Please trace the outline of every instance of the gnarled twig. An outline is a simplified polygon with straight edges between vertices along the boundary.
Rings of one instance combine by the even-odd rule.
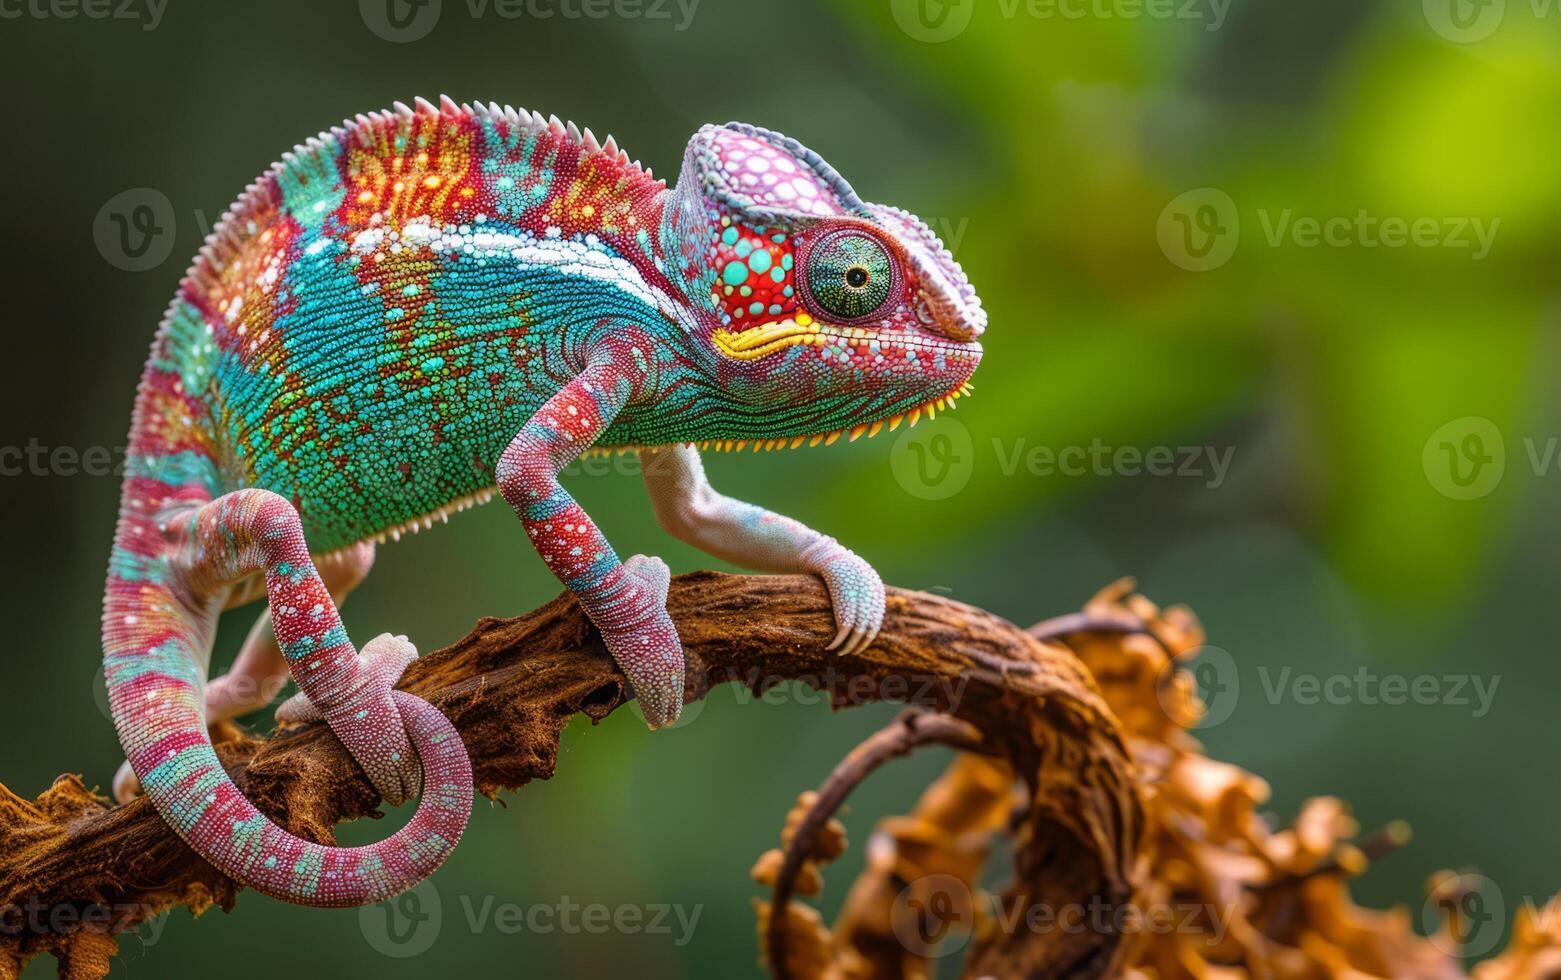
[[[798,678],[828,692],[837,707],[889,699],[909,701],[955,716],[980,733],[984,750],[1005,759],[1030,790],[1031,800],[1016,840],[1016,878],[1004,900],[1013,903],[1127,899],[1141,836],[1141,804],[1115,721],[1085,669],[1066,649],[1042,643],[995,615],[937,596],[891,589],[883,632],[869,651],[843,658],[823,649],[834,633],[830,602],[819,580],[803,576],[745,577],[706,572],[682,576],[673,581],[668,605],[689,657],[689,698],[700,698],[715,684],[738,680],[756,689]],[[145,800],[110,808],[76,776],[64,776],[31,803],[0,788],[0,908],[75,909],[77,927],[67,932],[25,927],[0,933],[0,978],[44,950],[58,955],[68,975],[102,976],[108,937],[175,905],[232,907],[240,888],[185,847]],[[489,796],[554,773],[560,732],[576,712],[598,721],[628,699],[624,681],[573,598],[564,595],[532,613],[509,620],[484,619],[465,638],[414,663],[400,686],[431,701],[456,724],[472,758],[476,788]],[[378,800],[367,779],[327,729],[316,726],[266,739],[240,735],[219,744],[219,755],[242,790],[263,812],[306,840],[334,842],[333,825],[373,814]],[[972,958],[990,965],[1013,956],[1035,977],[1102,970],[1114,952],[1116,937],[1081,934],[1039,944],[1034,937],[1007,937]]]

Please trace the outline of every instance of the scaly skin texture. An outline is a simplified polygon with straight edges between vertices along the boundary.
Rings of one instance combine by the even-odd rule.
[[[391,688],[416,651],[404,637],[381,636],[357,651],[342,628],[337,607],[373,564],[373,546],[500,492],[549,567],[578,598],[632,683],[652,728],[676,720],[683,700],[683,651],[665,608],[668,568],[654,557],[622,560],[557,478],[563,467],[587,451],[639,447],[658,519],[675,536],[751,569],[820,573],[832,593],[843,652],[870,644],[883,617],[883,583],[868,564],[824,534],[712,490],[695,446],[774,448],[860,436],[951,405],[978,364],[985,316],[963,273],[925,224],[901,210],[866,203],[818,156],[785,136],[737,124],[704,127],[690,141],[677,187],[670,189],[607,141],[529,112],[442,102],[358,117],[297,148],[250,187],[215,230],[169,308],[140,385],[104,610],[105,666],[114,718],[128,758],[115,793],[145,792],[189,844],[235,879],[290,902],[359,905],[398,893],[433,871],[460,839],[472,802],[469,760],[449,723],[425,702]],[[302,692],[277,712],[282,721],[325,720],[390,802],[422,795],[414,820],[390,839],[365,848],[327,848],[292,837],[257,813],[220,768],[205,726],[266,703],[289,673]],[[269,606],[228,675],[205,684],[218,612],[263,593]]]

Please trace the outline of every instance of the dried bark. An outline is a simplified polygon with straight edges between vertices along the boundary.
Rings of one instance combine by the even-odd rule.
[[[1015,876],[1003,899],[1011,908],[1093,901],[1114,909],[1133,895],[1144,831],[1142,793],[1117,722],[1085,667],[1065,648],[1040,641],[995,615],[937,596],[891,589],[884,628],[875,645],[860,655],[841,658],[823,649],[834,633],[830,604],[822,585],[812,577],[748,577],[699,572],[674,579],[668,605],[689,657],[689,697],[700,698],[715,684],[737,681],[756,689],[798,679],[828,692],[837,708],[887,699],[905,701],[957,718],[979,735],[981,751],[1001,760],[1025,787],[1015,820]],[[13,927],[0,929],[0,978],[43,951],[60,957],[62,975],[87,978],[107,973],[115,934],[173,906],[232,908],[240,888],[185,847],[144,800],[112,808],[74,775],[66,775],[31,803],[0,787],[0,909],[11,910]],[[529,614],[509,620],[484,619],[465,638],[414,663],[400,685],[439,706],[458,728],[472,758],[476,788],[490,797],[555,772],[560,731],[577,712],[598,720],[626,702],[625,683],[574,600],[566,595]],[[335,823],[376,814],[377,794],[328,730],[314,726],[265,739],[228,731],[218,753],[242,790],[263,812],[303,838],[333,843]],[[1065,935],[1022,932],[985,938],[971,954],[976,969],[1005,976],[1099,976],[1109,971],[1123,938],[1107,931]],[[16,909],[54,913],[54,925],[19,919]]]

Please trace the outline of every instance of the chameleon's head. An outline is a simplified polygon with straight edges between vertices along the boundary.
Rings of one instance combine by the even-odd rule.
[[[863,202],[834,168],[796,141],[770,131],[735,123],[701,128],[689,144],[665,230],[669,265],[702,313],[698,337],[719,405],[708,417],[715,426],[709,437],[766,440],[849,432],[854,436],[959,397],[981,358],[986,315],[965,274],[931,228],[905,210]]]

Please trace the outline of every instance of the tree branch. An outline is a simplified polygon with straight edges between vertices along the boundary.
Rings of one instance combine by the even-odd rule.
[[[1015,878],[1002,900],[1020,907],[1091,900],[1117,906],[1130,898],[1143,829],[1142,801],[1118,726],[1086,669],[1067,649],[1042,642],[990,613],[933,595],[891,589],[883,632],[860,656],[840,657],[823,649],[834,633],[831,605],[818,579],[800,576],[746,577],[704,572],[675,578],[668,603],[689,659],[689,697],[696,700],[717,684],[736,681],[756,690],[797,679],[828,692],[837,708],[883,700],[911,703],[956,717],[980,735],[981,750],[1006,761],[1030,792],[1015,837]],[[145,800],[114,808],[69,774],[32,802],[0,788],[0,907],[9,917],[0,933],[0,978],[12,975],[41,951],[60,957],[62,976],[104,976],[113,936],[174,905],[232,907],[239,888],[182,844]],[[626,702],[625,683],[574,599],[564,595],[532,613],[509,620],[483,619],[467,637],[414,663],[400,685],[438,706],[455,723],[472,758],[476,788],[490,797],[555,772],[560,731],[577,712],[598,720]],[[359,768],[326,728],[314,726],[264,739],[238,734],[217,746],[225,767],[259,809],[300,837],[333,843],[336,823],[375,814],[378,798]],[[1007,935],[983,945],[972,957],[988,967],[1012,960],[1030,976],[1099,975],[1111,964],[1121,938],[1105,932],[1063,936]]]
[[[908,709],[853,750],[835,768],[818,792],[810,795],[809,803],[790,835],[773,887],[765,947],[772,975],[781,980],[789,977],[787,911],[799,877],[818,846],[818,837],[852,791],[884,763],[926,744],[944,744],[979,752],[979,733],[966,723],[953,718]]]

